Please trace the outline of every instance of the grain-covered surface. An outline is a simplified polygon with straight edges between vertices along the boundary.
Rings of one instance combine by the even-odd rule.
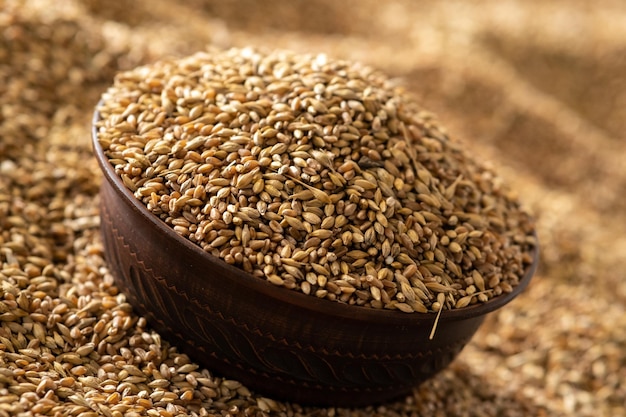
[[[467,2],[393,1],[187,1],[184,6],[161,0],[129,2],[81,1],[8,1],[0,11],[0,305],[0,415],[224,415],[487,416],[626,416],[626,284],[623,279],[626,248],[626,162],[626,75],[626,8],[622,1],[481,1]],[[303,52],[320,52],[373,65],[398,78],[448,127],[450,133],[497,169],[536,215],[542,251],[542,267],[526,292],[500,312],[491,316],[452,366],[399,402],[357,410],[305,408],[258,396],[241,385],[199,367],[156,334],[130,308],[114,286],[105,266],[98,229],[98,188],[101,178],[90,148],[89,125],[93,106],[116,72],[165,57],[188,55],[210,44],[220,46],[268,45]]]

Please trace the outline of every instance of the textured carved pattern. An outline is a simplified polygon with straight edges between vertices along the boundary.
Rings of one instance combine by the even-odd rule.
[[[417,349],[410,355],[389,356],[385,355],[357,355],[351,352],[330,352],[321,347],[302,346],[248,326],[233,318],[229,318],[190,298],[184,291],[145,265],[137,252],[113,223],[111,215],[103,200],[102,213],[102,227],[107,257],[118,284],[129,297],[129,301],[145,315],[157,330],[175,336],[175,343],[183,343],[197,352],[195,359],[210,364],[222,363],[222,369],[236,368],[256,377],[259,384],[266,384],[268,378],[277,383],[290,385],[297,389],[310,388],[321,390],[359,393],[382,392],[401,392],[426,379],[449,364],[472,336],[456,340],[453,345],[430,350]],[[253,380],[243,381],[255,389]]]

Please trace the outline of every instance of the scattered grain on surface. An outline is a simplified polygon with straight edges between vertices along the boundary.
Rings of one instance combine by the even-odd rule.
[[[177,5],[161,0],[126,2],[83,1],[7,0],[0,11],[0,412],[0,416],[54,415],[83,416],[351,416],[397,417],[402,416],[625,416],[626,286],[623,279],[626,226],[623,191],[626,180],[623,139],[625,82],[623,4],[607,0],[588,3],[563,1],[432,3],[427,7],[412,1],[349,3],[352,19],[345,19],[344,2],[321,0],[294,2],[207,2],[196,0]],[[243,45],[253,42],[306,50],[320,50],[370,63],[398,75],[448,122],[450,130],[472,140],[471,149],[498,162],[501,171],[539,215],[537,224],[543,252],[540,273],[522,297],[488,319],[473,340],[450,367],[403,399],[382,406],[348,409],[303,407],[256,395],[198,366],[154,332],[130,309],[123,294],[119,294],[104,263],[98,228],[98,168],[91,151],[89,126],[92,107],[115,73],[170,55],[187,54],[211,42]],[[412,278],[429,270],[406,264],[404,273],[420,301],[426,289]],[[346,242],[363,240],[365,231],[350,229],[339,237]],[[370,275],[372,298],[384,292],[378,276]],[[472,275],[478,298],[490,279]],[[478,237],[448,232],[447,244]],[[308,285],[325,285],[323,276],[304,274]],[[351,162],[334,169],[342,176],[357,169]],[[291,199],[303,203],[314,198],[305,189]],[[381,185],[384,200],[402,184]],[[360,209],[356,203],[342,207],[346,218]],[[410,231],[399,237],[406,244],[420,238]],[[168,154],[169,144],[156,142],[153,149]],[[307,252],[299,250],[289,255],[298,263]],[[312,101],[310,107],[324,113],[323,103]],[[338,205],[330,215],[342,224]],[[164,110],[173,112],[174,104],[164,99]],[[433,221],[416,212],[417,223]],[[242,227],[249,244],[257,239]],[[361,109],[348,98],[348,108]],[[348,131],[342,140],[355,140]]]

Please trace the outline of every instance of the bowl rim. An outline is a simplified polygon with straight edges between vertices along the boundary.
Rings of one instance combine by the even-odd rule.
[[[324,313],[328,316],[353,319],[358,316],[359,320],[370,323],[380,323],[405,327],[420,326],[438,321],[439,325],[448,321],[465,320],[485,315],[498,309],[512,301],[527,287],[537,269],[539,261],[539,250],[537,234],[533,233],[536,243],[532,253],[533,259],[512,291],[492,298],[486,302],[457,309],[442,310],[440,314],[436,312],[418,313],[420,312],[406,313],[396,310],[380,309],[351,305],[337,301],[323,299],[297,291],[279,287],[265,280],[259,279],[205,251],[201,247],[177,233],[157,216],[149,212],[145,206],[123,183],[122,179],[115,172],[113,166],[105,154],[98,140],[98,130],[97,123],[101,121],[99,109],[101,102],[99,100],[93,114],[91,132],[94,153],[105,180],[124,197],[134,210],[138,212],[163,234],[188,250],[212,263],[218,263],[233,275],[242,280],[241,285],[275,300],[288,304],[300,310],[308,310]]]

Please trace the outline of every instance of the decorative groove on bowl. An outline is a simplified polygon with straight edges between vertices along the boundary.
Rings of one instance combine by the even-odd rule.
[[[405,354],[356,354],[296,343],[243,323],[189,297],[187,293],[147,266],[113,222],[108,207],[103,203],[101,211],[103,232],[109,264],[115,271],[114,275],[131,301],[149,320],[160,331],[171,334],[179,341],[191,346],[216,360],[238,368],[259,378],[295,387],[363,394],[386,391],[390,392],[406,390],[431,376],[449,364],[470,339],[472,335],[460,339],[451,344]],[[357,363],[363,360],[369,362],[367,367]],[[183,324],[182,332],[174,330]],[[192,341],[190,335],[194,335],[199,339]],[[179,310],[180,305],[186,306],[183,311]],[[267,346],[258,346],[260,341]],[[259,340],[250,340],[251,336]],[[175,297],[181,298],[177,303]]]

